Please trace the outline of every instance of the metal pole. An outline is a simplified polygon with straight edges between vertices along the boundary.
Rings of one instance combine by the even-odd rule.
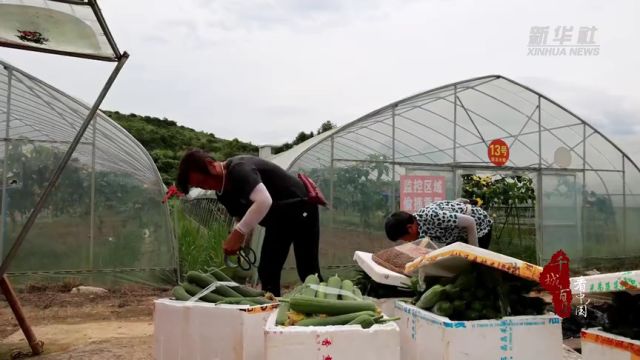
[[[622,232],[623,248],[626,255],[626,215],[627,211],[626,204],[626,176],[625,157],[623,153],[622,156],[622,180],[623,188],[622,186],[623,200],[623,205]]]
[[[457,84],[454,87],[454,97],[453,130],[453,159],[452,180],[453,192],[454,198],[458,197],[457,178],[458,175],[457,170],[457,99],[458,101],[457,92]]]
[[[0,279],[0,288],[13,312],[18,323],[27,340],[34,356],[43,353],[43,342],[38,340],[23,312],[21,305],[17,297],[6,276],[2,276]]]
[[[7,188],[7,166],[8,160],[7,160],[9,149],[9,141],[4,139],[4,150],[3,173],[1,215],[2,213],[2,237],[0,240],[0,261],[4,260],[4,251],[3,246],[8,237],[7,222],[8,210],[7,195],[8,197]],[[7,98],[6,111],[6,115],[5,138],[9,138],[10,124],[10,111],[12,88],[13,68],[7,68],[8,76]]]
[[[587,162],[586,155],[586,146],[587,138],[586,134],[587,128],[586,124],[583,124],[583,128],[582,155],[582,192],[580,195],[582,200],[581,203],[582,207],[580,210],[581,214],[580,219],[581,217],[580,240],[581,257],[580,261],[584,260],[584,246],[586,233],[585,228],[585,221],[584,202],[585,198],[584,193],[586,189],[586,166]]]
[[[329,194],[330,198],[329,202],[332,209],[334,205],[334,179],[335,175],[334,158],[334,137],[335,136],[331,135],[330,142],[330,167],[329,171],[330,181],[330,185]],[[334,211],[329,211],[330,236],[333,236],[334,214]]]
[[[94,240],[95,232],[94,234],[95,220],[95,192],[96,168],[95,170],[96,162],[96,138],[97,118],[93,121],[92,128],[92,162],[91,167],[92,171],[91,173],[90,206],[90,231],[89,235],[90,239],[89,246],[89,268],[92,269],[94,268]]]
[[[79,129],[75,137],[51,177],[47,185],[26,222],[22,228],[16,239],[3,262],[0,266],[0,277],[5,274],[9,266],[29,232],[54,187],[57,183],[72,155],[98,110],[99,107],[117,76],[129,57],[129,54],[125,52],[119,60],[96,100]]]
[[[390,207],[392,212],[396,211],[395,191],[396,187],[395,180],[395,162],[396,158],[395,143],[395,129],[396,131],[395,116],[396,106],[393,106],[392,109],[392,168],[391,173],[392,171],[391,201],[391,205]]]
[[[542,209],[543,205],[543,198],[542,194],[543,188],[542,184],[543,180],[542,171],[542,137],[541,110],[542,112],[541,103],[541,98],[539,95],[538,98],[538,170],[536,196],[536,201],[537,215],[536,213],[538,228],[537,235],[539,247],[537,253],[538,263],[541,265],[544,248],[543,244],[544,240],[543,236],[544,222]]]

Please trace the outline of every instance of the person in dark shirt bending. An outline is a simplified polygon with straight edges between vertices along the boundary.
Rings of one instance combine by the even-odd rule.
[[[225,207],[230,215],[239,220],[224,243],[224,252],[228,255],[236,254],[242,246],[246,236],[258,224],[265,228],[265,232],[258,269],[258,273],[263,290],[280,297],[280,284],[281,272],[288,255],[291,244],[293,244],[298,274],[302,282],[308,275],[317,274],[321,279],[319,263],[319,215],[318,206],[306,200],[307,194],[304,184],[296,177],[270,161],[253,156],[246,155],[236,156],[223,161],[216,161],[208,154],[201,150],[193,150],[186,153],[180,161],[177,182],[178,189],[186,194],[193,187],[209,190],[215,190],[218,201]]]

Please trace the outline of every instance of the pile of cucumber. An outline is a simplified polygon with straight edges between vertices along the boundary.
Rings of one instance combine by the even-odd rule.
[[[376,324],[384,323],[389,321],[398,320],[398,318],[384,318],[379,309],[374,302],[363,299],[359,289],[349,280],[342,280],[336,275],[328,279],[326,283],[320,283],[318,275],[309,275],[305,280],[304,284],[294,289],[288,298],[281,298],[276,320],[276,324],[282,326],[320,326],[343,325],[359,325],[363,328],[369,328]]]
[[[545,313],[548,304],[540,297],[528,296],[538,283],[523,279],[494,268],[479,264],[473,263],[469,268],[454,277],[429,277],[425,278],[426,291],[415,299],[415,305],[420,308],[456,321],[467,321],[487,319],[498,319],[506,316],[529,315],[541,315]]]
[[[198,301],[220,304],[249,305],[252,306],[269,304],[276,302],[274,297],[270,294],[265,294],[265,292],[241,285],[233,286],[229,286],[218,284],[212,291],[200,297]],[[215,282],[232,282],[234,281],[220,270],[214,270],[210,273],[205,273],[193,271],[187,272],[186,281],[173,288],[172,293],[176,300],[186,301],[198,294],[205,288]]]

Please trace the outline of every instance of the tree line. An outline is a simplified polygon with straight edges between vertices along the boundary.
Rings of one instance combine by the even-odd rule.
[[[241,154],[258,155],[258,147],[250,142],[245,142],[235,138],[230,140],[218,138],[215,134],[195,130],[178,124],[174,121],[168,119],[134,114],[124,114],[117,111],[104,111],[104,113],[130,133],[148,151],[156,165],[162,177],[163,182],[168,185],[172,184],[176,178],[179,161],[184,151],[193,148],[200,148],[210,153],[217,159],[224,159]],[[312,131],[308,133],[302,131],[290,142],[274,147],[273,152],[277,154],[287,150],[311,138],[315,135],[334,129],[337,125],[327,120],[317,129],[316,134]]]

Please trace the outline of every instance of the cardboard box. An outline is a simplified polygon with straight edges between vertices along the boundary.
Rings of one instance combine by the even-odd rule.
[[[511,360],[540,359],[551,360],[562,359],[563,353],[561,319],[555,315],[507,317],[499,320],[453,321],[398,300],[396,307],[401,313],[401,319],[399,323],[401,342],[401,359],[406,360],[467,360],[474,359]]]
[[[582,330],[581,335],[582,352],[583,360],[635,360],[640,359],[640,341],[608,333],[603,331],[599,328],[595,329]]]
[[[154,302],[154,358],[158,360],[191,360],[195,359],[222,360],[257,360],[264,359],[264,328],[269,315],[277,308],[277,304],[250,307],[245,305],[219,305],[201,302],[190,302],[161,299]]]
[[[399,329],[395,321],[374,326],[366,330],[357,325],[308,327],[300,327],[294,326],[284,327],[275,325],[276,311],[269,318],[265,330],[265,360],[281,360],[285,359],[298,360],[348,360],[371,359],[400,360],[400,346]]]

